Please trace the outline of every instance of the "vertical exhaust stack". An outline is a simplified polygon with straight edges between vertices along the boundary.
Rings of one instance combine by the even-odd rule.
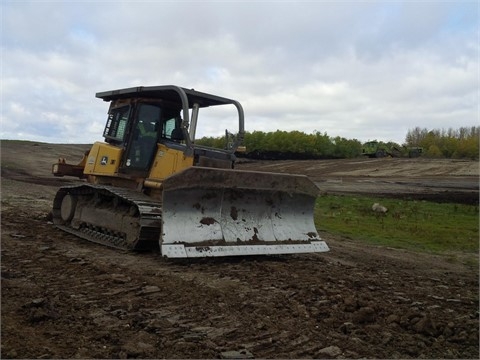
[[[163,202],[162,231],[160,244],[163,255],[175,258],[217,256],[256,255],[305,253],[329,251],[328,245],[319,237],[314,224],[313,213],[315,200],[318,194],[318,188],[305,176],[193,167],[165,179],[163,186]]]

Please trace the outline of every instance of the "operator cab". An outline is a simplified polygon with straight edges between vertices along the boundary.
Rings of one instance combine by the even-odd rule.
[[[162,104],[150,101],[146,102],[121,100],[123,101],[113,101],[111,105],[104,133],[105,142],[118,146],[123,147],[125,151],[120,168],[120,172],[130,172],[130,170],[143,172],[149,170],[157,149],[157,143],[167,143],[169,147],[176,148],[180,150],[184,150],[185,146],[182,142],[185,138],[183,131],[181,127],[182,121],[179,108],[171,108],[163,107]]]
[[[172,85],[162,86],[129,88],[98,93],[95,96],[111,103],[104,133],[105,142],[123,149],[123,155],[118,169],[119,173],[135,174],[141,177],[146,176],[154,163],[156,154],[162,155],[159,144],[163,144],[169,149],[181,151],[185,157],[193,158],[193,166],[223,167],[232,168],[235,160],[234,153],[243,140],[244,132],[244,116],[242,107],[237,101]],[[239,127],[235,142],[227,149],[223,150],[194,145],[199,109],[221,105],[234,105],[238,113],[238,123]]]

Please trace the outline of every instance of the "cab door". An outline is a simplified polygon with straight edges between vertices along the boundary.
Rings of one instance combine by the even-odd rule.
[[[126,147],[125,155],[122,164],[122,172],[147,172],[150,168],[156,152],[159,133],[161,111],[160,106],[153,104],[140,103],[136,108],[134,121],[132,125],[131,135]]]

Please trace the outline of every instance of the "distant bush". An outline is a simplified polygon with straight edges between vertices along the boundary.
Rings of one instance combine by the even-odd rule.
[[[457,129],[448,128],[448,130],[442,129],[429,130],[424,128],[417,127],[408,131],[405,142],[407,146],[416,146],[423,147],[427,152],[427,156],[451,158],[458,158],[479,159],[480,146],[479,148],[480,127],[461,127]]]
[[[308,134],[298,131],[292,131],[290,132],[278,130],[274,132],[264,132],[260,131],[248,132],[245,134],[244,143],[248,152],[244,156],[259,159],[309,159],[332,158],[352,158],[361,155],[361,142],[355,139],[352,140],[339,137],[331,138],[325,133],[316,132],[312,134]],[[226,143],[225,139],[221,137],[219,138],[205,137],[196,141],[197,144],[219,148],[224,148]]]
[[[356,139],[348,139],[341,137],[329,137],[326,132],[322,133],[318,131],[309,134],[299,131],[284,131],[278,130],[274,132],[264,132],[260,131],[246,132],[243,143],[248,151],[242,156],[258,159],[315,159],[338,158],[354,158],[362,155],[362,143]],[[430,130],[417,127],[408,131],[403,148],[414,147],[420,147],[424,149],[424,155],[430,157],[479,159],[479,143],[480,127],[462,127],[456,130],[452,129],[444,130]],[[226,148],[228,141],[223,137],[204,137],[196,141],[197,144],[216,148]],[[387,142],[388,148],[401,148],[403,147],[393,142]]]

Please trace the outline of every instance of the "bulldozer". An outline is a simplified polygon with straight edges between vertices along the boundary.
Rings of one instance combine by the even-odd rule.
[[[235,170],[236,153],[242,146],[244,135],[244,110],[238,101],[173,85],[126,88],[96,93],[96,97],[110,103],[102,141],[95,142],[78,164],[70,164],[62,158],[51,167],[54,176],[73,176],[83,180],[80,184],[61,187],[54,196],[52,215],[56,227],[84,239],[112,247],[127,250],[159,249],[162,255],[169,258],[183,258],[308,253],[329,251],[328,245],[320,238],[313,221],[314,204],[319,190],[307,176]],[[200,115],[205,108],[218,109],[227,106],[233,106],[234,119],[238,118],[238,132],[223,150],[195,144],[196,131],[200,123]]]
[[[394,145],[390,146],[384,143],[373,140],[375,141],[370,141],[363,144],[362,149],[362,155],[372,158],[380,158],[389,156],[390,157],[402,157],[402,150],[398,147]]]

